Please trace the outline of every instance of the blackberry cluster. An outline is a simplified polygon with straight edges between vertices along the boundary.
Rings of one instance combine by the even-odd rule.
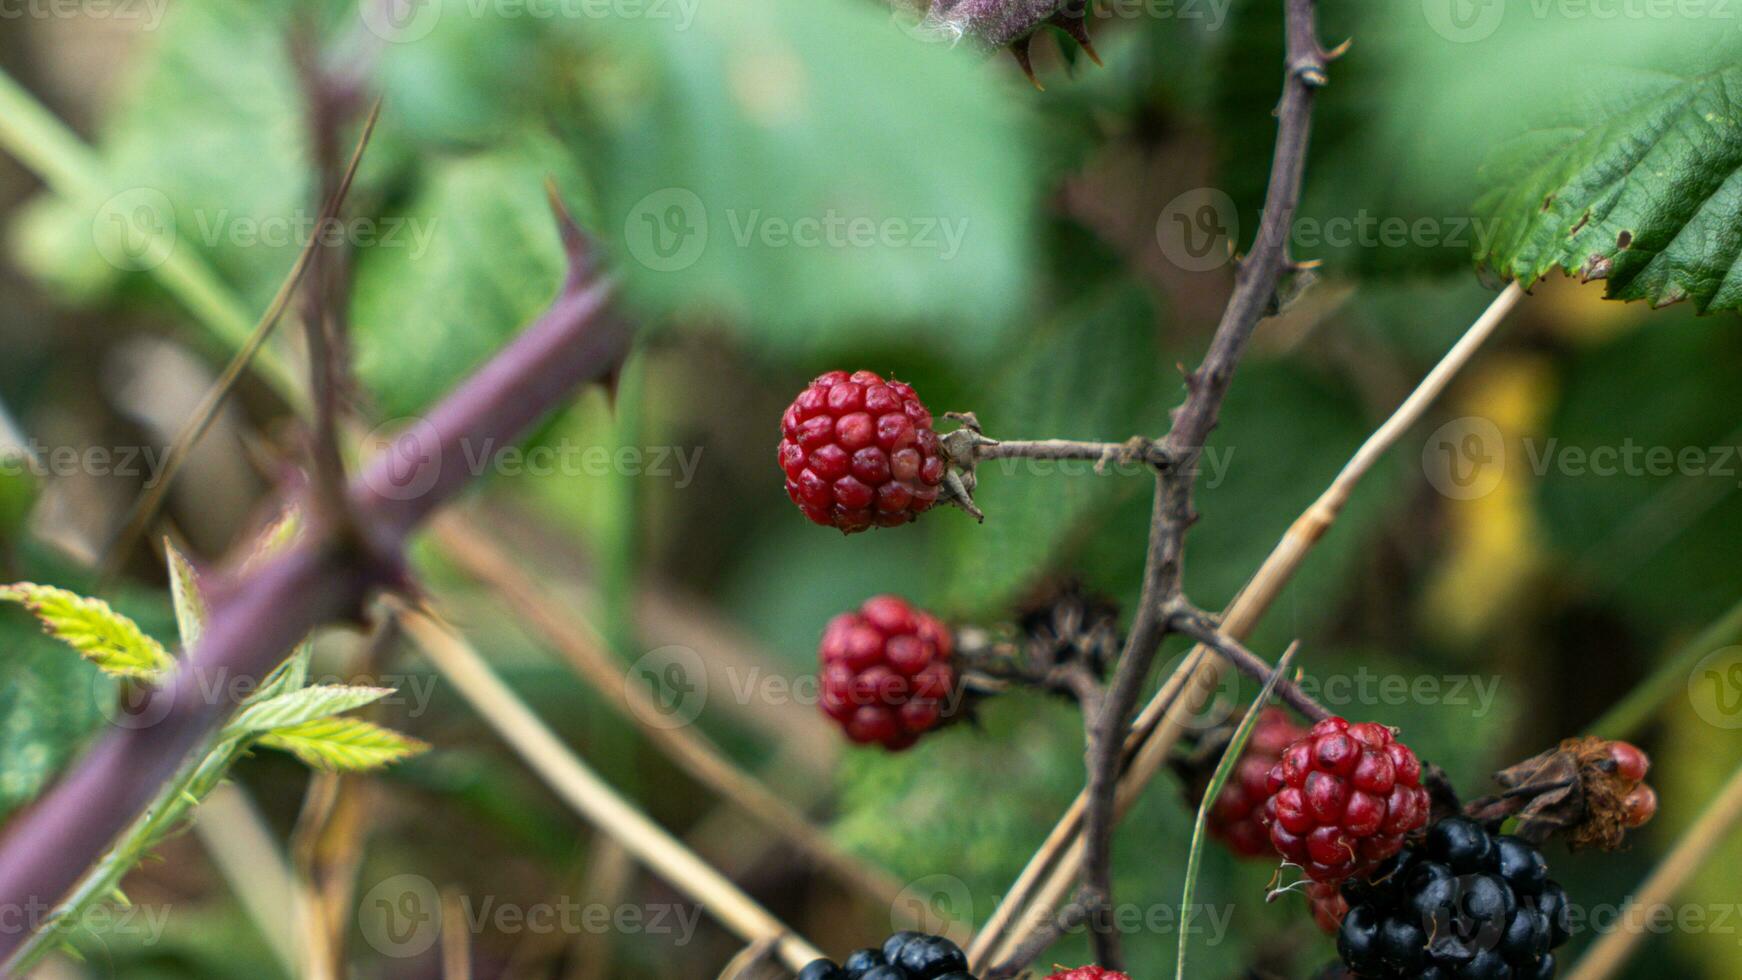
[[[910,931],[901,931],[887,938],[880,948],[863,948],[852,953],[840,964],[824,959],[812,962],[799,973],[798,980],[976,980],[967,970],[967,958],[961,949],[947,938]]]
[[[930,412],[909,385],[868,372],[832,371],[819,376],[797,396],[783,415],[778,457],[788,495],[810,521],[849,533],[908,523],[938,502],[946,466]]]
[[[1474,821],[1454,816],[1431,826],[1422,844],[1405,849],[1370,875],[1345,882],[1343,891],[1349,907],[1338,934],[1338,951],[1355,976],[1367,980],[1549,980],[1558,968],[1552,951],[1569,938],[1567,898],[1561,887],[1549,879],[1545,860],[1536,848],[1517,837],[1494,835]]]

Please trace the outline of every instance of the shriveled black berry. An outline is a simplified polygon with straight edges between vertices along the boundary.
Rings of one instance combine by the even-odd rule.
[[[1519,895],[1538,895],[1549,880],[1546,861],[1535,847],[1516,837],[1508,835],[1495,838],[1496,853],[1499,873]]]
[[[935,980],[976,980],[970,974],[964,971],[956,971],[940,976]]]
[[[882,943],[881,952],[886,962],[895,963],[899,961],[900,949],[911,941],[923,938],[927,935],[916,931],[901,931],[893,934]]]
[[[1457,874],[1465,874],[1493,870],[1494,846],[1490,837],[1479,823],[1460,817],[1451,817],[1430,827],[1426,841],[1428,855],[1434,860],[1448,866]]]
[[[925,936],[908,942],[901,948],[899,957],[894,962],[909,974],[912,980],[935,980],[947,973],[966,970],[967,960],[963,951],[948,939],[934,936]]]
[[[825,959],[819,959],[808,964],[798,975],[798,980],[848,980],[848,973],[832,961]]]
[[[887,961],[880,950],[871,948],[863,948],[852,952],[841,965],[853,980],[861,980],[862,975],[868,974],[874,968],[887,965]],[[905,978],[891,978],[891,980],[905,980]]]
[[[897,967],[885,964],[876,966],[861,974],[852,974],[852,980],[911,980],[906,972]]]

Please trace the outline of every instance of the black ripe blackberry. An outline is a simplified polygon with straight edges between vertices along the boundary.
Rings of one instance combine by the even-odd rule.
[[[1423,842],[1405,849],[1371,873],[1346,881],[1343,889],[1349,908],[1338,933],[1338,950],[1351,972],[1362,980],[1551,980],[1558,968],[1552,951],[1568,939],[1568,917],[1565,891],[1548,877],[1546,862],[1536,848],[1518,838],[1491,834],[1480,823],[1454,816],[1431,826]]]
[[[976,980],[967,971],[967,957],[956,944],[946,938],[905,930],[890,936],[879,948],[867,948],[854,951],[840,965],[828,960],[818,960],[808,965],[799,975],[799,980]]]

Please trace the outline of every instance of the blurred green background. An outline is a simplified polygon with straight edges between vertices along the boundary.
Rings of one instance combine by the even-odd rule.
[[[463,502],[631,663],[673,643],[788,679],[805,676],[826,619],[875,592],[900,591],[961,622],[999,624],[1039,584],[1073,576],[1129,605],[1139,578],[1149,499],[1141,476],[982,471],[983,527],[956,511],[850,539],[806,523],[784,498],[774,463],[776,419],[809,377],[835,367],[872,369],[913,383],[934,411],[974,410],[993,437],[1115,439],[1162,430],[1214,325],[1262,206],[1281,71],[1281,4],[1272,0],[1161,0],[1100,6],[1091,24],[1107,68],[1037,43],[1038,93],[1007,59],[926,41],[873,0],[756,0],[530,4],[431,0],[392,20],[368,3],[121,0],[29,8],[0,23],[0,138],[0,443],[49,463],[0,476],[2,576],[89,589],[93,562],[150,471],[54,460],[56,448],[162,447],[278,288],[319,206],[302,52],[354,96],[340,152],[374,93],[385,110],[346,210],[357,412],[370,423],[416,415],[546,306],[563,268],[545,180],[600,242],[644,332],[613,400],[592,391],[535,434],[554,471],[493,473]],[[1742,597],[1742,337],[1733,311],[1621,304],[1555,273],[1366,484],[1251,641],[1269,656],[1297,638],[1310,675],[1444,679],[1447,696],[1425,703],[1373,699],[1331,707],[1391,724],[1473,798],[1493,770],[1580,732]],[[1309,290],[1261,328],[1237,379],[1202,475],[1185,581],[1197,604],[1222,607],[1360,443],[1494,295],[1472,258],[1521,215],[1506,198],[1520,146],[1580,130],[1737,50],[1738,21],[1600,17],[1577,5],[1475,5],[1476,21],[1445,21],[1445,4],[1366,0],[1325,5],[1324,38],[1355,40],[1321,99],[1294,257],[1323,261]],[[897,757],[843,749],[808,705],[752,694],[696,723],[838,838],[959,918],[983,919],[1082,783],[1080,729],[1069,706],[1022,693]],[[390,651],[383,671],[432,696],[389,710],[437,751],[370,781],[355,892],[408,873],[481,901],[531,905],[567,896],[638,905],[682,901],[665,883],[627,871],[410,652]],[[809,937],[838,955],[890,932],[890,911],[848,895],[676,771],[504,606],[428,548],[420,567],[471,638],[591,765]],[[201,835],[182,835],[128,881],[136,904],[170,909],[161,939],[91,931],[45,976],[258,977],[281,972],[269,935],[295,935],[291,915],[251,917]],[[192,461],[158,526],[214,562],[257,520],[296,448],[297,330],[287,323]],[[1576,905],[1618,907],[1742,758],[1742,728],[1695,706],[1680,678],[1637,739],[1655,756],[1661,815],[1620,855],[1549,853]],[[111,687],[1,609],[0,808],[25,805],[100,728]],[[705,917],[692,942],[649,932],[537,935],[485,925],[471,936],[476,976],[711,977],[740,945]],[[1270,870],[1209,850],[1199,896],[1232,917],[1194,946],[1194,977],[1304,976],[1335,955],[1294,894],[1263,902]],[[1118,899],[1145,908],[1178,903],[1191,816],[1165,777],[1120,829]],[[1742,976],[1742,931],[1716,927],[1651,936],[1625,976]],[[246,761],[236,779],[280,849],[296,826],[308,776],[283,758]],[[1566,453],[1627,445],[1708,450],[1705,464],[1599,475]],[[166,588],[149,547],[106,596],[168,637]],[[1730,842],[1680,901],[1735,912],[1742,843]],[[439,952],[385,956],[358,932],[348,954],[356,976],[439,976]],[[1135,978],[1171,975],[1175,934],[1154,929],[1127,938]],[[1735,114],[1708,118],[1720,168],[1742,159]],[[353,669],[361,640],[334,632],[318,644],[328,672]],[[75,141],[23,108],[35,103],[67,123]],[[1477,477],[1447,483],[1446,448]],[[1042,962],[1084,960],[1080,938]]]

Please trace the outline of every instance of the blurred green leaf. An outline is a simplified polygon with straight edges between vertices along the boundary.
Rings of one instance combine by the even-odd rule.
[[[0,626],[0,640],[6,651],[0,658],[0,819],[39,794],[102,719],[99,706],[114,699],[116,682],[100,673],[92,664],[70,654],[58,643],[48,640],[9,616]]]
[[[955,350],[985,350],[1026,305],[1034,181],[1018,112],[1007,102],[1010,89],[969,53],[909,38],[878,6],[846,0],[742,0],[698,6],[693,25],[648,19],[599,23],[605,79],[589,79],[600,127],[576,133],[577,152],[592,153],[603,206],[601,236],[617,254],[632,298],[646,311],[722,314],[769,346],[828,345],[837,332],[912,332],[914,321],[949,323],[926,340]]]
[[[565,260],[545,190],[547,176],[567,191],[577,183],[565,154],[548,140],[528,139],[524,144],[435,162],[402,219],[403,237],[361,253],[357,267],[353,311],[358,372],[390,418],[420,411],[502,347],[505,342],[547,307],[560,285]]]
[[[1516,463],[1530,468],[1540,483],[1540,507],[1551,540],[1569,565],[1572,577],[1650,623],[1698,623],[1719,616],[1742,592],[1742,576],[1729,546],[1742,536],[1742,509],[1735,506],[1742,469],[1742,423],[1733,394],[1742,383],[1742,339],[1728,322],[1697,320],[1684,312],[1673,330],[1640,330],[1572,359],[1548,434],[1525,447],[1527,458]],[[1619,393],[1625,393],[1625,409],[1617,409]]]

